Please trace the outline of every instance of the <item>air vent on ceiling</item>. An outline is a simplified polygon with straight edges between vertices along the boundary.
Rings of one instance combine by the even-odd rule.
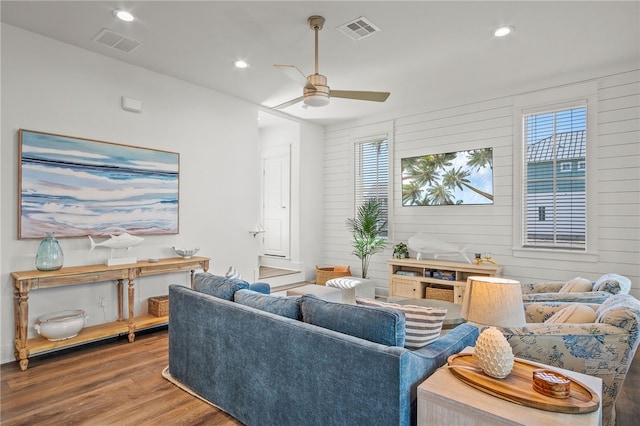
[[[102,29],[92,40],[100,44],[119,51],[125,53],[129,54],[143,43],[134,39],[130,38],[106,28]]]
[[[369,36],[377,32],[381,31],[380,29],[366,18],[364,17],[360,17],[337,28],[342,32],[355,40],[360,40]]]

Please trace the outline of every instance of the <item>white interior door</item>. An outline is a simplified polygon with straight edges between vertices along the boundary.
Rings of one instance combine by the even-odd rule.
[[[290,147],[288,146],[270,148],[263,151],[262,166],[262,177],[263,181],[262,194],[262,215],[264,232],[262,235],[261,254],[271,256],[289,258],[290,254]]]

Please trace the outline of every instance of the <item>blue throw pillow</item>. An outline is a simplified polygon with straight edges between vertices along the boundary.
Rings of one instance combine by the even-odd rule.
[[[270,294],[270,286],[268,283],[264,282],[257,282],[250,284],[249,289],[263,294]]]
[[[302,318],[304,322],[388,346],[403,346],[405,342],[405,313],[393,309],[361,306],[325,301],[313,295],[302,295],[301,303]]]
[[[207,272],[196,274],[194,281],[194,289],[197,291],[230,301],[233,300],[233,296],[236,291],[249,288],[249,284],[245,281],[237,279],[217,276]]]
[[[252,307],[264,311],[276,314],[285,317],[301,321],[302,317],[300,307],[299,297],[291,297],[267,295],[250,290],[239,290],[234,295],[234,300],[236,303]]]

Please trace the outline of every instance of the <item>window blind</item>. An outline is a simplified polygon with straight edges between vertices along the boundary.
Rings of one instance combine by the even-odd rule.
[[[534,114],[525,115],[523,125],[526,150],[524,184],[524,199],[523,236],[524,246],[530,247],[586,250],[586,209],[587,205],[586,192],[586,146],[587,142],[586,125],[586,107],[580,107]]]
[[[354,157],[355,161],[355,197],[354,214],[358,209],[365,201],[371,199],[377,199],[383,208],[385,219],[388,219],[389,167],[389,146],[387,137],[382,137],[358,141],[354,145],[355,153]],[[385,236],[388,231],[388,225],[385,225],[384,230]]]

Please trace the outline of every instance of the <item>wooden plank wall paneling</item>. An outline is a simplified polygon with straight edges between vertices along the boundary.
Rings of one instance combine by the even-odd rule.
[[[597,172],[597,209],[598,247],[597,262],[576,262],[517,257],[513,255],[514,197],[519,197],[520,188],[513,188],[514,170],[514,107],[512,98],[508,97],[397,117],[391,120],[391,144],[393,193],[391,242],[385,252],[374,256],[371,263],[369,277],[375,279],[379,288],[388,288],[387,259],[391,257],[394,242],[405,241],[416,232],[425,232],[449,242],[463,244],[474,243],[469,252],[491,252],[495,260],[505,266],[503,275],[525,282],[541,280],[565,281],[578,275],[594,279],[607,272],[615,272],[628,276],[633,282],[632,294],[640,298],[640,69],[597,79],[598,122],[596,159],[589,159],[589,170]],[[431,153],[450,152],[492,146],[494,159],[494,206],[459,206],[401,207],[400,162],[402,158]],[[353,216],[353,134],[366,134],[366,124],[353,123],[328,127],[325,138],[324,188],[325,192],[324,263],[328,265],[350,264],[355,276],[360,270],[360,262],[351,252],[351,237],[345,225],[345,219]]]

